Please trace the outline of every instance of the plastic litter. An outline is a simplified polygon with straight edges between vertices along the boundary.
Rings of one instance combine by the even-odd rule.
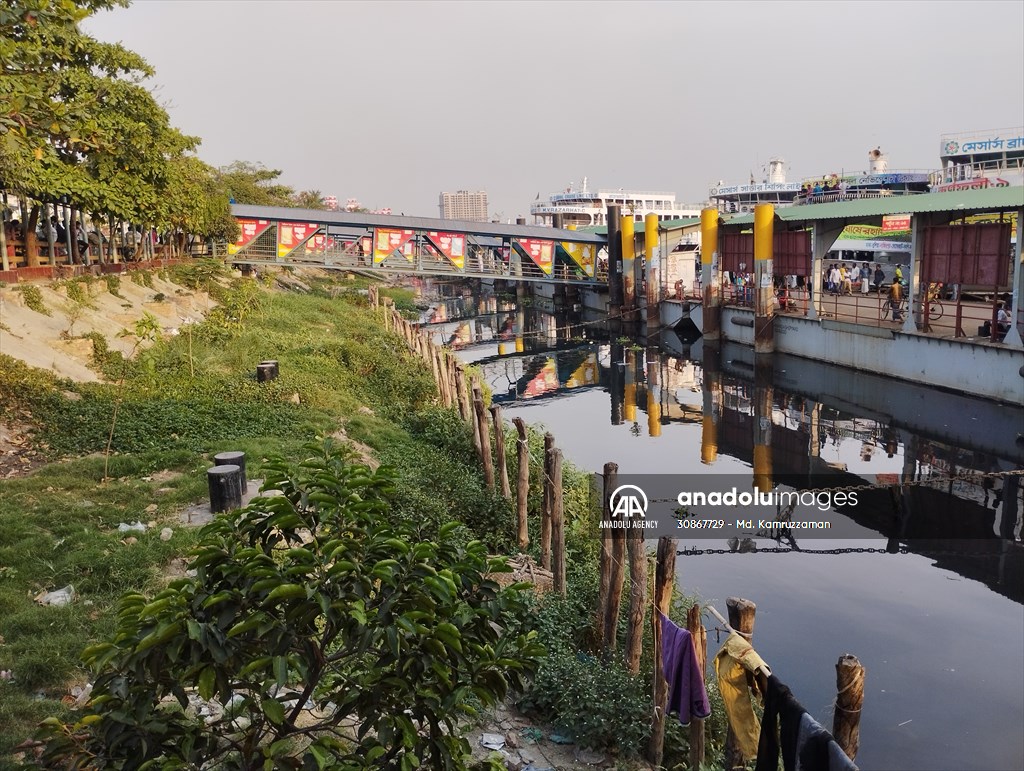
[[[160,536],[160,540],[165,542],[170,540],[173,535],[173,531],[170,527],[166,527],[161,530]]]
[[[504,736],[500,734],[485,733],[481,735],[480,744],[485,748],[492,750],[499,750],[503,748],[505,744]]]
[[[147,526],[143,523],[137,521],[131,524],[121,523],[118,526],[118,532],[145,532]]]
[[[565,745],[573,744],[574,740],[567,736],[557,733],[553,733],[548,736],[549,740],[556,744]]]
[[[75,590],[71,584],[61,589],[46,593],[42,593],[35,598],[36,602],[43,605],[60,606],[64,606],[69,604],[74,600],[75,594]]]

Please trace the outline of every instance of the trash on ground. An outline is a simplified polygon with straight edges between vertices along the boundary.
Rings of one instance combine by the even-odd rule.
[[[147,526],[139,521],[137,521],[131,524],[121,523],[118,526],[118,532],[145,532]]]
[[[480,743],[484,748],[495,750],[499,750],[503,748],[505,744],[505,740],[503,736],[499,734],[487,733],[481,734]]]
[[[62,606],[68,605],[74,600],[75,594],[73,586],[69,585],[61,589],[50,592],[44,592],[39,594],[35,599],[36,602],[43,605]]]

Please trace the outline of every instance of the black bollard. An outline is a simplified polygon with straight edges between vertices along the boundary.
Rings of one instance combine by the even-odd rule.
[[[274,369],[274,365],[268,364],[261,364],[257,366],[256,371],[257,381],[261,383],[270,381],[276,377]]]
[[[258,363],[261,365],[271,365],[272,369],[272,374],[270,379],[276,379],[279,375],[279,360],[265,360]]]
[[[246,456],[244,452],[238,451],[230,451],[216,454],[213,458],[214,463],[218,466],[237,465],[240,470],[239,474],[241,487],[243,494],[247,487]]]
[[[215,513],[234,510],[241,507],[242,493],[240,467],[232,464],[212,467],[207,470],[208,483],[210,499],[211,511]]]

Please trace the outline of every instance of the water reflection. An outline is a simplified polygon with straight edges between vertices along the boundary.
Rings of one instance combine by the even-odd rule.
[[[991,769],[1024,768],[1024,743],[1019,728],[1024,707],[1024,673],[1019,665],[1024,640],[1024,556],[1020,539],[1024,506],[1020,477],[1005,474],[1024,467],[1024,410],[777,354],[769,367],[758,367],[749,348],[727,345],[718,350],[667,333],[656,348],[619,339],[579,312],[564,318],[520,310],[521,351],[502,346],[500,320],[489,326],[460,354],[478,363],[507,410],[551,430],[568,458],[591,472],[614,460],[623,474],[737,474],[766,487],[881,485],[861,496],[861,506],[838,513],[864,534],[859,540],[793,538],[790,554],[773,553],[763,547],[788,544],[752,536],[756,548],[722,542],[679,543],[690,551],[677,564],[681,586],[721,605],[728,595],[746,596],[758,603],[757,646],[821,722],[829,724],[836,656],[855,652],[869,670],[859,763],[865,768]],[[994,675],[991,662],[1011,662]],[[903,485],[902,497],[889,494],[892,485]],[[950,479],[966,471],[979,477]]]

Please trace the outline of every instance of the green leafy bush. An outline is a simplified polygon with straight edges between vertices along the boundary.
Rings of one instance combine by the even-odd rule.
[[[108,293],[118,298],[125,299],[123,295],[120,293],[121,277],[116,274],[106,274],[104,277]]]
[[[38,313],[48,316],[52,315],[51,311],[44,304],[42,293],[38,286],[31,284],[20,284],[14,288],[22,294],[26,307]]]
[[[329,443],[307,449],[311,456],[296,466],[278,460],[265,465],[266,486],[283,492],[216,520],[203,530],[191,563],[196,577],[178,580],[153,598],[128,593],[121,602],[114,639],[88,648],[84,655],[97,674],[89,708],[68,723],[53,717],[40,734],[48,741],[43,767],[64,768],[82,763],[109,769],[154,767],[309,768],[372,769],[458,768],[470,748],[455,728],[460,715],[473,714],[472,701],[489,707],[523,684],[543,653],[532,635],[508,631],[523,608],[524,597],[516,586],[502,590],[484,574],[499,568],[479,541],[463,545],[451,538],[455,523],[442,528],[435,540],[422,540],[415,529],[388,516],[390,473],[354,464]],[[188,688],[232,708],[206,723],[189,713]]]

